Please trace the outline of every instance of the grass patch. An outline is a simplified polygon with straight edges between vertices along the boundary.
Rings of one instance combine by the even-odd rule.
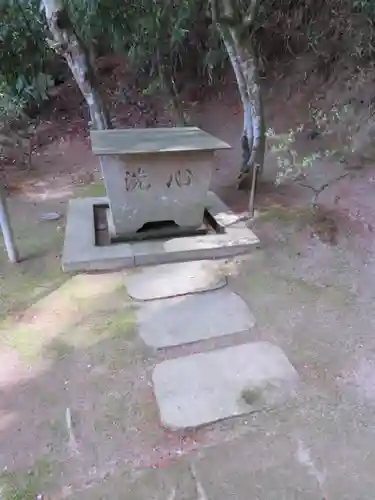
[[[58,443],[61,443],[65,441],[68,441],[69,437],[66,425],[66,422],[64,417],[59,417],[53,419],[49,421],[48,425],[49,425]]]
[[[0,342],[8,347],[17,351],[22,359],[31,362],[43,359],[48,360],[61,360],[74,355],[76,349],[86,348],[104,340],[117,337],[122,339],[135,329],[135,315],[133,310],[129,305],[121,273],[111,273],[100,275],[77,275],[27,310],[23,316],[17,320],[9,316],[0,326]]]
[[[134,333],[136,325],[135,316],[133,309],[124,305],[124,310],[118,311],[97,311],[83,318],[79,324],[65,332],[59,336],[59,341],[68,343],[74,348],[83,348],[92,346],[105,340],[116,339],[125,340],[130,334]],[[64,355],[64,349],[60,346],[59,349]]]
[[[8,347],[15,350],[24,361],[32,361],[38,359],[42,351],[45,340],[39,333],[31,328],[29,328],[25,325],[10,327],[6,328],[2,334],[2,342]]]
[[[78,197],[102,197],[106,196],[105,186],[104,186],[103,182],[96,182],[98,183],[94,183],[84,186],[80,187],[75,190],[75,196]]]
[[[2,342],[10,348],[15,349],[23,361],[36,362],[41,359],[56,361],[62,360],[74,355],[77,349],[85,349],[105,340],[120,340],[129,339],[129,335],[135,331],[136,324],[134,311],[130,308],[125,308],[125,310],[119,311],[115,311],[95,312],[89,315],[84,316],[79,324],[70,326],[67,330],[58,333],[56,337],[52,338],[48,338],[48,332],[44,335],[40,328],[27,327],[27,325],[16,325],[12,328],[10,325],[2,334]]]
[[[52,482],[53,468],[50,462],[46,460],[38,460],[31,469],[25,472],[5,472],[0,475],[0,496],[1,500],[35,500],[38,494],[42,494],[52,486]]]
[[[38,223],[36,213],[21,213],[18,219],[17,214],[12,220],[20,254],[23,260],[17,264],[9,264],[5,251],[1,251],[2,241],[0,236],[0,325],[8,315],[21,311],[25,309],[62,284],[70,276],[62,272],[60,260],[64,231],[53,223]],[[27,207],[21,209],[27,211]]]
[[[324,296],[326,301],[338,307],[344,306],[350,303],[353,299],[350,293],[347,289],[338,285],[321,285],[305,279],[297,277],[283,275],[276,272],[269,272],[253,273],[247,278],[247,287],[252,296],[268,296],[266,297],[276,296],[282,298],[296,296],[309,302],[320,299]]]
[[[104,399],[101,411],[102,414],[100,419],[97,418],[94,423],[94,427],[96,432],[104,434],[111,431],[111,428],[114,427],[124,432],[126,432],[128,424],[127,414],[129,413],[129,403],[123,394],[110,394]]]
[[[314,218],[314,214],[311,208],[303,207],[284,207],[280,205],[272,206],[263,211],[260,212],[258,216],[257,221],[262,222],[276,222],[287,225],[293,224],[297,224],[300,228],[304,227],[312,222]]]
[[[63,218],[56,222],[38,222],[42,207],[46,206],[44,211],[56,211],[60,213],[66,208],[57,201],[56,206],[42,202],[36,205],[15,199],[10,199],[10,207],[12,224],[22,261],[15,265],[8,262],[0,230],[0,327],[3,320],[9,315],[25,309],[53,290],[57,288],[70,277],[68,273],[63,273],[61,267],[61,254],[64,236],[64,223]],[[76,188],[75,197],[94,196],[105,196],[105,189],[103,183],[94,183],[87,186]]]
[[[31,261],[12,266],[0,258],[0,267],[2,271],[0,278],[0,325],[5,320],[8,315],[16,313],[25,309],[58,287],[70,277],[62,274],[60,263],[56,255],[47,254]]]
[[[134,308],[128,307],[125,310],[116,312],[111,315],[106,317],[104,322],[100,324],[95,324],[92,330],[92,334],[96,337],[103,338],[117,338],[126,336],[130,333],[134,332],[136,324]]]
[[[62,360],[74,354],[75,350],[74,346],[66,342],[65,342],[58,338],[53,340],[48,346],[46,350],[49,358],[53,358],[55,360]]]

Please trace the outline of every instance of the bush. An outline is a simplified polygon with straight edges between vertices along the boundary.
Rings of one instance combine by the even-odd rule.
[[[79,33],[86,43],[94,44],[96,53],[100,55],[109,51],[122,54],[127,53],[136,69],[148,74],[151,80],[151,88],[155,89],[162,85],[160,78],[160,66],[169,72],[169,77],[175,76],[176,71],[183,67],[194,68],[197,73],[212,80],[216,68],[221,68],[225,59],[225,53],[221,49],[220,39],[207,16],[207,3],[203,0],[139,0],[135,1],[107,0],[91,0],[84,2],[77,0],[68,0],[74,24],[79,28]]]
[[[66,0],[77,32],[94,50],[97,55],[112,53],[127,54],[133,62],[135,68],[150,77],[150,91],[172,80],[178,85],[177,76],[181,69],[187,70],[186,80],[192,72],[209,82],[216,82],[227,59],[215,29],[211,24],[208,12],[208,0]],[[358,29],[358,23],[363,26],[375,20],[375,0],[263,0],[257,26],[252,36],[256,36],[261,58],[264,63],[287,56],[292,57],[304,51],[312,49],[325,61],[331,62],[331,55],[340,50],[352,53],[358,60],[372,58],[372,47],[373,29]],[[56,74],[56,55],[46,46],[47,31],[39,0],[0,0],[0,56],[1,60],[0,79],[1,92],[8,94],[10,99],[18,99],[23,102],[38,102],[46,97],[48,88],[53,85]],[[238,0],[241,7],[249,0]]]
[[[35,1],[30,2],[26,0],[3,0],[0,6],[0,58],[1,62],[0,73],[0,82],[1,92],[9,94],[10,99],[19,99],[25,102],[32,101],[39,101],[46,98],[46,91],[54,82],[52,75],[47,70],[52,58],[52,54],[47,47],[45,41],[46,34],[45,25],[40,12],[40,4]]]
[[[358,12],[362,13],[370,17],[372,19],[370,20],[375,20],[375,1],[373,0],[353,0],[353,9]]]

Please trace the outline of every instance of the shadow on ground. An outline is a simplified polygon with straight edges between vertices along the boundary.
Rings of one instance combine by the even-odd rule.
[[[59,259],[66,202],[49,201],[34,205],[27,200],[11,206],[21,252],[29,259],[17,267],[1,261],[0,442],[1,496],[5,499],[33,499],[42,492],[50,498],[105,499],[213,499],[217,500],[258,498],[274,500],[297,498],[312,499],[369,500],[373,498],[375,454],[373,416],[375,402],[374,263],[371,230],[363,234],[347,218],[343,221],[337,213],[328,212],[333,222],[323,229],[312,215],[305,195],[291,185],[278,190],[263,186],[258,199],[260,216],[253,222],[264,246],[252,255],[225,262],[230,287],[245,299],[258,322],[254,329],[244,334],[155,353],[142,344],[137,332],[134,304],[126,294],[125,273],[70,276],[62,274]],[[156,362],[167,358],[258,340],[274,342],[284,350],[302,378],[298,396],[276,411],[256,413],[189,432],[169,432],[161,427],[149,377]],[[41,212],[61,210],[62,218],[58,222],[38,223]],[[233,209],[243,211],[248,196],[231,191]],[[366,221],[371,223],[371,206],[367,202]],[[335,232],[335,243],[321,234]],[[368,202],[370,192],[366,180],[365,191]]]
[[[4,472],[0,478],[4,498],[34,499],[37,493],[49,493],[49,498],[110,499],[178,498],[189,499],[265,498],[269,499],[312,498],[369,499],[373,496],[375,451],[372,421],[375,401],[371,380],[375,380],[373,290],[370,286],[371,262],[351,250],[352,240],[343,234],[335,247],[312,235],[308,219],[271,211],[257,221],[257,229],[267,242],[262,250],[250,256],[231,260],[225,264],[230,286],[246,300],[257,320],[257,327],[243,335],[156,353],[146,348],[138,336],[135,321],[135,304],[127,297],[124,273],[73,276],[27,309],[21,316],[8,318],[3,325],[0,371],[0,467]],[[162,359],[256,340],[266,340],[281,346],[302,378],[297,397],[278,410],[256,413],[189,432],[170,432],[161,428],[150,379],[153,366]]]

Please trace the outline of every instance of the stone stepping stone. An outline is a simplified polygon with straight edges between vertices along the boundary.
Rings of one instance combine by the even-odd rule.
[[[241,297],[226,287],[216,291],[152,301],[143,303],[138,309],[136,314],[139,333],[146,344],[155,348],[162,348],[190,343],[231,334],[245,332],[252,328],[255,323],[254,317]]]
[[[226,283],[226,278],[222,274],[220,267],[217,262],[206,260],[202,261],[198,261],[160,265],[156,266],[145,267],[139,272],[126,277],[126,286],[130,297],[136,300],[143,301],[172,297],[186,294],[218,289],[224,287]]]
[[[176,430],[196,427],[212,423],[224,419],[260,410],[273,408],[283,403],[295,393],[298,381],[298,374],[286,356],[280,348],[267,342],[246,344],[165,361],[156,366],[153,373],[153,385],[162,423],[165,427]]]

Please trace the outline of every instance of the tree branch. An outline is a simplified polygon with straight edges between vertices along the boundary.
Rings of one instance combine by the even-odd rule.
[[[228,27],[232,27],[242,25],[242,15],[240,10],[238,6],[234,5],[234,0],[213,0],[211,2],[212,10],[211,8],[212,17],[218,25],[224,25]],[[221,9],[219,6],[221,1]]]
[[[247,10],[243,20],[244,24],[249,27],[249,26],[253,25],[254,22],[258,14],[260,5],[260,0],[251,0],[249,8]]]
[[[211,0],[211,13],[212,19],[214,22],[218,27],[220,29],[219,23],[220,15],[220,0]]]
[[[325,183],[318,188],[316,188],[308,184],[303,183],[299,182],[297,184],[302,187],[305,187],[312,190],[314,193],[311,203],[314,209],[318,208],[317,207],[317,199],[322,192],[326,189],[340,180],[350,175],[349,171],[345,173]]]

